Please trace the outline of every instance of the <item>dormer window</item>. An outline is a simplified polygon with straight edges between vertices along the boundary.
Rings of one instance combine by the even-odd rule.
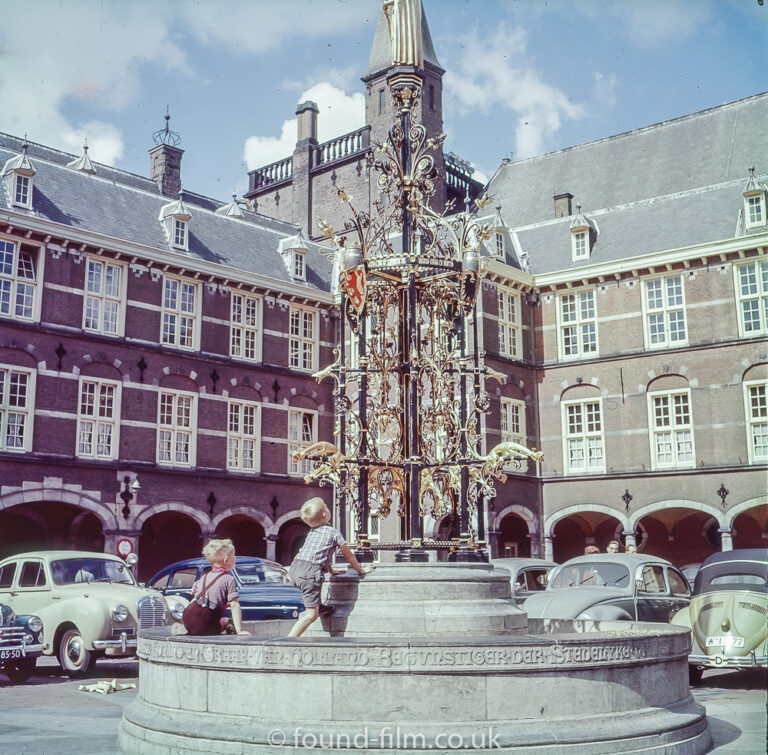
[[[746,230],[760,226],[766,225],[766,188],[755,176],[755,168],[751,167],[749,177],[743,193],[744,201],[744,211]]]
[[[27,154],[28,146],[26,140],[22,146],[23,152],[5,163],[2,174],[13,205],[27,209],[32,209],[33,183],[33,178],[36,172]]]
[[[494,234],[495,236],[495,251],[496,255],[501,257],[504,256],[504,252],[505,248],[504,243],[504,234],[498,231]]]
[[[591,255],[593,240],[596,235],[596,228],[594,223],[581,212],[580,204],[577,208],[577,213],[570,226],[572,261],[579,261],[588,260]]]
[[[173,248],[184,251],[188,251],[188,226],[191,216],[183,200],[182,192],[180,191],[178,200],[162,207],[160,212],[159,219],[163,225],[168,239]]]
[[[493,253],[499,257],[504,257],[505,253],[505,236],[509,229],[502,217],[501,212],[501,206],[496,206],[496,214],[492,222],[491,228],[493,232]]]
[[[304,253],[299,251],[294,250],[293,257],[293,277],[301,280],[305,280],[305,260]]]

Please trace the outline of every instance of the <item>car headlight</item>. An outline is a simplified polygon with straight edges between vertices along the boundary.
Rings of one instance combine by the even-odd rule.
[[[127,607],[121,604],[119,604],[112,609],[112,617],[114,621],[118,622],[122,622],[126,620],[129,616],[129,612]]]
[[[176,603],[171,610],[171,614],[173,618],[177,621],[181,621],[183,617],[183,613],[185,608],[185,606],[180,603]]]
[[[37,633],[41,631],[43,627],[42,622],[39,617],[33,616],[28,619],[27,624],[28,629],[33,633]]]
[[[35,640],[33,635],[30,633],[26,633],[24,636],[24,643],[28,645],[33,644]]]
[[[578,615],[577,619],[580,620],[589,620],[594,621],[595,617],[588,611],[586,611]]]

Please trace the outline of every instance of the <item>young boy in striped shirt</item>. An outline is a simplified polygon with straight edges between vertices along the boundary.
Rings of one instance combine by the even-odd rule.
[[[321,600],[321,592],[325,570],[334,573],[342,573],[333,569],[331,564],[334,553],[338,547],[347,561],[359,574],[364,575],[371,570],[362,567],[338,530],[330,525],[331,512],[321,498],[316,497],[305,502],[301,509],[301,518],[311,528],[302,546],[289,569],[289,576],[294,584],[301,590],[306,610],[299,617],[289,633],[291,637],[300,636],[319,616]]]

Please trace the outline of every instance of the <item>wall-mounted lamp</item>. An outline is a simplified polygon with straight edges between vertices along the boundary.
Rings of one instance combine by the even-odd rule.
[[[137,476],[131,481],[130,475],[125,475],[123,479],[123,489],[119,495],[123,502],[123,505],[121,513],[126,521],[130,514],[130,508],[129,504],[133,500],[135,492],[140,489],[140,484]]]
[[[273,514],[273,521],[276,517],[277,509],[278,509],[279,505],[277,498],[273,496],[273,497],[269,504]]]
[[[214,513],[215,506],[217,502],[217,499],[213,491],[208,494],[206,501],[209,507],[209,517],[212,518]]]

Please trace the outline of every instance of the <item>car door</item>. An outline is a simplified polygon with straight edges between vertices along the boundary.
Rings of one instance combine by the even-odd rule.
[[[46,571],[44,562],[40,559],[26,559],[19,562],[19,567],[9,603],[17,614],[39,614],[44,613],[44,609],[51,605],[53,598],[49,580]]]
[[[17,567],[17,562],[13,561],[7,563],[0,568],[0,603],[4,603],[11,606],[11,594],[14,583],[14,579]]]
[[[167,584],[163,591],[164,595],[169,595],[181,596],[191,601],[192,595],[192,587],[194,583],[198,578],[199,571],[199,567],[195,566],[190,566],[177,569],[169,576]]]
[[[663,565],[659,564],[644,564],[639,569],[636,590],[637,617],[639,621],[656,622],[667,622],[669,603]]]
[[[667,580],[669,589],[668,596],[668,603],[667,616],[664,620],[669,621],[676,612],[687,607],[690,603],[690,590],[688,582],[682,573],[673,567],[666,567]]]

